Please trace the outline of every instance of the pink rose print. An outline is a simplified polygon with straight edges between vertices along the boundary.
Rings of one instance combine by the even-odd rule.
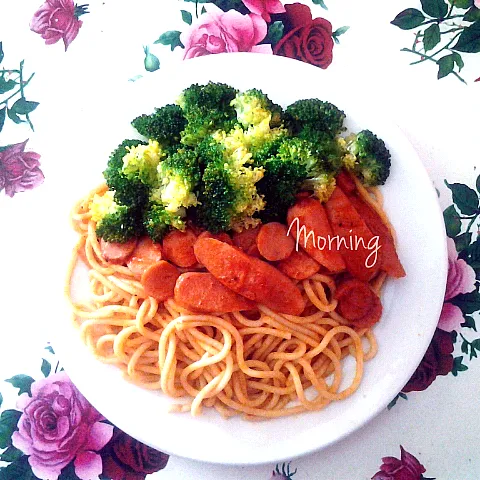
[[[87,5],[78,6],[74,5],[73,0],[47,0],[35,13],[30,24],[30,30],[41,35],[47,45],[53,44],[62,39],[66,50],[71,43],[76,37],[83,22],[77,18],[81,15],[87,13]]]
[[[380,471],[375,474],[372,478],[372,480],[422,480],[422,474],[426,471],[416,458],[400,446],[401,452],[401,460],[394,457],[386,457],[382,458],[383,463],[380,468]]]
[[[225,12],[213,4],[205,4],[206,13],[199,18],[197,22],[191,25],[190,29],[180,35],[181,41],[185,47],[184,59],[213,54],[228,52],[251,52],[272,54],[271,45],[257,45],[267,35],[267,25],[264,19],[258,15],[251,14],[243,15],[233,9]]]
[[[271,18],[270,13],[276,14],[279,13],[283,13],[286,11],[283,5],[280,0],[243,0],[244,5],[253,13],[261,16],[266,22],[270,22]]]
[[[15,144],[8,147],[0,152],[0,192],[4,187],[6,195],[12,197],[17,193],[35,188],[43,182],[44,176],[40,169],[39,154],[32,152],[25,152],[25,147],[28,140],[25,140],[23,143]]]
[[[17,407],[24,412],[18,422],[18,430],[12,434],[12,442],[14,446],[29,456],[28,461],[36,477],[43,480],[57,480],[63,468],[74,460],[75,474],[82,480],[97,479],[102,472],[102,460],[97,452],[105,446],[113,435],[113,426],[101,422],[102,417],[87,401],[71,382],[65,372],[60,372],[33,383],[31,389],[32,397],[25,393],[19,397]]]
[[[472,267],[467,264],[464,260],[458,259],[454,241],[448,237],[447,241],[448,257],[448,270],[447,283],[445,295],[445,299],[438,325],[438,328],[447,332],[460,329],[462,323],[465,321],[462,312],[460,308],[447,302],[459,294],[471,292],[474,288],[475,278],[475,272]]]
[[[475,7],[479,8],[480,10],[480,0],[474,0],[474,3]]]

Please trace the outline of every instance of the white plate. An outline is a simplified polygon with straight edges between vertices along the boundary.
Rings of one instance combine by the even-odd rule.
[[[46,202],[62,195],[53,227],[55,243],[44,247],[49,253],[52,283],[44,287],[50,297],[54,288],[55,315],[50,315],[53,345],[72,380],[92,404],[113,423],[134,437],[164,452],[204,461],[227,464],[253,464],[277,462],[319,450],[353,432],[381,412],[406,383],[421,360],[433,334],[440,313],[445,287],[447,261],[443,221],[432,184],[411,145],[374,102],[363,106],[342,79],[309,65],[282,57],[248,54],[226,54],[199,58],[185,62],[174,71],[159,72],[126,87],[110,86],[107,93],[88,92],[71,111],[61,132],[55,132],[56,169],[49,174]],[[224,420],[214,411],[206,411],[203,416],[194,418],[188,414],[167,414],[166,407],[172,401],[161,393],[142,390],[124,381],[116,368],[97,362],[80,341],[69,320],[70,315],[61,298],[62,286],[55,279],[64,279],[67,263],[75,238],[68,225],[67,212],[74,202],[101,181],[108,156],[120,141],[133,135],[129,123],[135,116],[174,101],[182,89],[195,82],[202,83],[210,80],[226,82],[240,89],[256,87],[266,92],[272,100],[285,106],[297,99],[315,97],[331,101],[346,112],[350,130],[369,128],[385,140],[392,155],[391,175],[383,189],[386,210],[397,232],[399,255],[407,273],[407,278],[388,282],[383,294],[384,313],[381,322],[375,328],[379,346],[379,354],[365,365],[365,374],[359,389],[354,395],[321,411],[261,422],[250,423],[239,418]],[[68,168],[60,167],[68,156]],[[51,314],[51,304],[44,309]]]

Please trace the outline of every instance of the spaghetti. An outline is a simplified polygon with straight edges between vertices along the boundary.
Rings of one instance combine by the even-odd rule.
[[[352,329],[337,311],[335,276],[317,273],[297,284],[307,303],[304,316],[293,316],[275,312],[263,305],[258,305],[255,314],[237,312],[219,315],[196,314],[186,310],[170,299],[162,303],[146,295],[140,281],[127,267],[109,263],[103,258],[88,205],[95,194],[101,195],[108,190],[103,184],[74,206],[71,219],[74,228],[80,235],[69,266],[66,290],[81,337],[99,360],[119,366],[128,380],[146,389],[163,391],[167,395],[180,401],[170,408],[177,412],[189,411],[194,415],[201,413],[203,407],[212,407],[225,417],[241,413],[248,419],[274,418],[323,408],[332,402],[344,399],[356,391],[362,381],[364,362],[376,355],[377,345],[372,329]],[[87,303],[79,303],[71,297],[72,276],[79,259],[88,266],[90,297]],[[361,187],[357,192],[385,219],[378,191],[371,192]],[[378,294],[387,276],[381,271],[369,284]],[[345,361],[349,357],[356,363],[353,378],[346,378]]]

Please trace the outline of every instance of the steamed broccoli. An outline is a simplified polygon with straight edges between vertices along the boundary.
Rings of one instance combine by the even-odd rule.
[[[317,158],[320,165],[323,171],[336,175],[338,174],[343,164],[343,159],[346,152],[345,140],[339,136],[332,138],[325,134],[323,135],[315,135],[311,136],[309,141],[308,136],[302,137],[306,140],[310,142],[313,155]]]
[[[288,134],[287,130],[279,127],[271,128],[268,122],[261,122],[259,125],[251,126],[245,130],[239,125],[235,125],[233,129],[227,132],[223,131],[217,131],[211,135],[216,141],[224,146],[227,155],[233,154],[239,151],[246,153],[251,153],[253,157],[258,150],[263,150],[266,145],[286,137]]]
[[[334,174],[330,172],[323,172],[319,171],[315,176],[311,176],[306,179],[301,185],[302,190],[306,190],[313,191],[315,197],[319,199],[323,203],[329,199],[333,192],[336,186],[336,182]]]
[[[148,188],[139,178],[128,178],[123,171],[124,163],[123,159],[125,155],[129,153],[129,148],[139,145],[146,145],[146,143],[138,140],[124,140],[110,156],[106,169],[103,173],[106,183],[110,190],[115,191],[115,201],[120,204],[135,207],[140,207],[144,206],[148,198]]]
[[[335,138],[322,144],[314,143],[304,140],[305,144],[299,151],[304,152],[301,157],[307,170],[307,173],[301,185],[301,190],[313,191],[314,196],[318,198],[321,202],[326,202],[330,197],[336,185],[335,176],[339,173],[341,166],[342,156],[344,152],[343,144],[340,138]]]
[[[268,141],[257,147],[252,149],[252,161],[253,165],[258,166],[263,166],[269,160],[277,154],[280,146],[285,138],[281,136],[280,136]]]
[[[299,191],[303,190],[326,202],[335,188],[335,177],[343,166],[355,172],[366,185],[384,184],[390,169],[390,155],[383,141],[367,130],[346,138],[340,137],[346,115],[333,104],[316,99],[299,100],[283,110],[259,90],[253,89],[240,93],[232,86],[211,82],[205,85],[194,84],[184,90],[178,100],[178,105],[168,105],[156,110],[150,115],[140,115],[131,124],[150,141],[126,140],[111,154],[104,176],[110,191],[91,203],[92,218],[97,222],[97,234],[106,240],[123,242],[146,233],[155,241],[160,241],[170,229],[186,229],[187,219],[214,233],[232,230],[237,231],[257,225],[261,221],[284,221],[289,207],[294,204]]]
[[[348,153],[344,158],[344,163],[346,167],[354,172],[366,186],[375,186],[384,184],[390,173],[391,159],[390,153],[382,140],[369,130],[363,130],[346,138],[346,144]]]
[[[158,174],[159,184],[158,188],[152,190],[151,199],[156,202],[163,204],[167,212],[174,213],[181,207],[186,208],[197,205],[197,198],[194,192],[200,180],[201,174],[199,165],[198,154],[193,150],[182,148],[158,164]]]
[[[144,137],[158,141],[162,146],[166,147],[178,144],[180,142],[181,134],[186,125],[186,120],[180,106],[170,104],[160,108],[155,109],[154,113],[149,115],[144,114],[136,118],[132,121],[132,126]]]
[[[286,119],[285,122],[291,134],[307,141],[311,143],[312,152],[320,161],[324,171],[334,174],[338,173],[342,165],[342,158],[345,152],[342,146],[341,139],[338,135],[344,130],[343,124],[345,119],[345,114],[333,104],[316,99],[305,99],[296,102],[287,107],[285,115]]]
[[[179,107],[180,106],[187,121],[187,124],[181,136],[181,142],[186,145],[194,146],[201,142],[209,134],[217,130],[229,131],[233,127],[236,122],[236,114],[235,110],[231,105],[232,100],[236,97],[237,90],[225,84],[209,82],[205,85],[194,84],[183,91],[178,100]]]
[[[165,206],[154,202],[150,202],[144,214],[143,223],[145,229],[150,238],[155,242],[160,242],[166,233],[173,228],[181,230],[185,230],[186,226],[184,218],[185,214],[185,209],[180,209],[174,213],[166,211]]]
[[[264,198],[266,205],[264,210],[259,213],[259,217],[265,222],[270,221],[284,221],[288,208],[294,204],[296,195],[310,172],[316,168],[317,160],[312,153],[311,145],[307,141],[293,137],[275,141],[268,144],[262,149],[257,152],[254,158],[255,165],[262,165],[265,171],[264,176],[258,183],[257,189]]]
[[[304,167],[306,174],[318,168],[319,161],[315,154],[314,146],[308,141],[298,138],[293,137],[285,139],[280,145],[276,157],[285,162],[293,162]]]
[[[124,243],[132,238],[141,236],[143,233],[143,228],[140,211],[136,208],[117,204],[114,199],[115,192],[111,191],[107,191],[103,196],[95,195],[92,200],[89,207],[92,220],[96,221],[96,232],[97,236],[109,242],[115,242]]]
[[[258,125],[263,122],[267,123],[271,127],[277,127],[281,125],[283,112],[282,108],[270,100],[267,95],[257,89],[251,89],[244,92],[238,93],[231,104],[235,109],[238,122],[247,128],[252,125]]]
[[[148,187],[154,187],[157,183],[157,168],[161,160],[165,155],[157,141],[149,140],[148,145],[141,144],[136,146],[127,147],[128,151],[123,158],[122,174],[130,180],[139,181]]]
[[[288,208],[295,203],[296,194],[301,190],[311,191],[322,202],[327,201],[335,187],[335,174],[318,156],[314,145],[306,140],[295,137],[289,137],[269,144],[254,157],[254,165],[263,165],[265,172],[264,177],[258,182],[257,189],[264,198],[266,205],[265,209],[258,214],[263,221],[284,221]]]
[[[285,221],[287,211],[295,202],[295,196],[300,189],[301,181],[305,175],[305,171],[303,167],[292,163],[277,161],[269,161],[265,166],[265,175],[258,183],[257,188],[259,192],[263,197],[266,204],[265,209],[259,213],[259,217],[263,222],[280,221]]]
[[[285,115],[286,123],[292,134],[308,140],[313,141],[317,135],[324,138],[324,133],[331,138],[333,138],[344,130],[343,124],[346,117],[344,112],[331,103],[317,99],[304,99],[295,102],[286,108]]]
[[[254,219],[253,215],[264,208],[265,204],[262,198],[257,192],[256,185],[263,175],[263,168],[246,166],[249,156],[227,155],[224,146],[216,142],[212,139],[209,144],[203,144],[203,154],[207,161],[202,177],[200,191],[198,199],[199,203],[196,209],[196,219],[198,224],[213,233],[231,230],[240,231],[260,223],[258,219]]]

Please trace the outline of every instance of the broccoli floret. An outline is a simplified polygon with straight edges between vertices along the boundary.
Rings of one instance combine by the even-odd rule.
[[[234,203],[235,193],[228,174],[225,170],[217,168],[215,163],[212,162],[205,170],[202,179],[203,186],[199,195],[199,205],[195,210],[196,223],[207,230],[213,233],[218,233],[222,231],[228,231],[230,228],[232,215],[230,207]]]
[[[295,137],[282,140],[275,153],[271,155],[275,150],[276,143],[270,144],[271,152],[266,147],[264,160],[262,164],[265,170],[264,176],[259,182],[257,188],[260,194],[264,196],[266,207],[259,215],[262,221],[284,221],[288,208],[295,203],[296,194],[301,190],[309,190],[322,202],[327,201],[335,187],[335,177],[331,170],[325,167],[323,160],[316,156],[315,146],[311,142]],[[255,156],[254,165],[258,164],[259,159]]]
[[[89,207],[92,220],[96,221],[96,232],[97,236],[109,242],[115,242],[124,243],[132,238],[141,236],[143,232],[142,217],[138,209],[117,204],[114,199],[115,192],[111,191],[107,191],[103,196],[95,195],[92,200]]]
[[[285,115],[286,119],[285,122],[291,134],[311,143],[312,152],[319,161],[323,171],[334,174],[338,173],[342,165],[342,159],[345,154],[339,135],[344,129],[343,125],[345,118],[345,113],[332,104],[318,99],[304,99],[296,102],[287,107]]]
[[[344,130],[343,124],[346,117],[344,112],[331,103],[317,99],[304,99],[295,102],[286,108],[285,115],[285,121],[292,134],[312,141],[317,134],[326,134],[330,137],[333,138]]]
[[[326,202],[332,194],[336,186],[335,176],[329,172],[320,173],[316,176],[307,178],[302,184],[301,189],[313,191],[314,195],[322,202]]]
[[[113,242],[124,243],[133,238],[141,236],[143,232],[142,222],[138,220],[138,216],[134,213],[135,209],[130,208],[123,206],[119,206],[117,212],[106,215],[96,226],[96,232],[97,236],[109,242]]]
[[[302,180],[305,178],[305,167],[301,165],[289,162],[285,162],[275,159],[267,162],[264,167],[265,171],[264,177],[259,181],[257,187],[258,191],[264,198],[266,204],[265,209],[259,213],[259,217],[263,222],[278,221],[285,221],[287,211],[295,202],[295,196],[300,189]]]
[[[198,200],[199,204],[195,210],[196,220],[199,225],[213,233],[231,230],[239,231],[259,223],[258,219],[253,218],[253,215],[264,208],[265,204],[262,198],[257,192],[256,185],[263,175],[263,168],[246,166],[248,156],[227,155],[224,146],[212,140],[209,145],[208,158],[202,177]],[[204,153],[207,153],[207,146],[203,145]]]
[[[334,175],[338,174],[343,164],[343,159],[346,152],[345,140],[341,137],[337,136],[333,138],[328,134],[322,133],[316,133],[312,134],[306,134],[300,137],[309,142],[312,153],[318,160],[318,164],[323,171],[330,173]]]
[[[181,207],[186,208],[197,205],[197,199],[195,190],[200,180],[201,174],[199,165],[198,154],[193,150],[184,147],[158,164],[158,171],[159,187],[151,192],[151,200],[164,205],[167,212],[174,213]]]
[[[168,212],[166,211],[164,206],[155,202],[151,202],[145,212],[143,222],[146,231],[150,238],[155,242],[160,242],[166,233],[173,228],[183,230],[186,228],[184,217],[185,217],[185,209],[180,209],[176,213]]]
[[[148,187],[137,178],[128,178],[123,172],[123,168],[124,164],[123,159],[125,155],[129,152],[128,148],[140,145],[146,145],[146,142],[142,142],[138,140],[124,140],[110,156],[106,169],[103,174],[109,189],[115,191],[115,201],[120,204],[128,206],[141,208],[148,201]]]
[[[223,159],[223,154],[224,150],[214,138],[210,135],[202,140],[195,148],[195,151],[198,157],[198,163],[202,172],[208,163],[215,160]]]
[[[264,143],[256,148],[252,149],[252,161],[254,166],[264,166],[266,162],[277,155],[280,146],[284,140],[284,137],[280,136]]]
[[[161,108],[155,109],[154,113],[149,115],[144,114],[136,118],[131,122],[133,126],[140,134],[149,139],[153,139],[157,141],[164,147],[175,145],[180,143],[181,133],[184,129],[187,123],[180,106],[170,104]]]
[[[225,84],[209,82],[205,85],[194,84],[183,91],[178,100],[178,102],[188,123],[182,133],[182,137],[181,142],[186,145],[194,146],[201,142],[208,135],[217,130],[230,131],[236,122],[236,114],[235,110],[231,105],[232,100],[236,97],[237,90]]]
[[[189,113],[198,108],[202,111],[223,110],[230,106],[230,104],[235,97],[237,93],[236,89],[226,84],[211,82],[205,85],[193,84],[184,90],[177,101],[183,111]]]
[[[272,221],[284,221],[288,208],[294,204],[296,196],[308,174],[317,169],[317,161],[312,152],[311,145],[307,141],[293,137],[270,143],[265,148],[258,152],[254,160],[255,164],[261,161],[265,171],[264,177],[259,182],[257,188],[259,192],[263,196],[266,203],[265,209],[259,213],[259,217],[265,222]]]
[[[156,140],[149,140],[148,145],[141,144],[133,147],[127,147],[128,152],[123,158],[123,162],[122,173],[130,180],[138,181],[151,188],[157,186],[157,168],[161,160],[165,155],[159,144]]]
[[[335,177],[338,173],[341,167],[341,161],[343,152],[342,143],[336,138],[321,144],[310,142],[303,140],[304,144],[292,150],[292,155],[297,151],[306,169],[306,175],[301,183],[301,190],[313,191],[313,194],[322,202],[326,202],[330,197],[336,185]]]
[[[234,155],[244,157],[249,154],[249,145],[243,129],[237,124],[233,129],[227,132],[222,130],[217,131],[211,135],[212,140],[220,144],[223,149],[223,155],[228,156]]]
[[[346,167],[354,172],[366,186],[372,186],[383,185],[390,174],[391,156],[383,140],[379,138],[369,130],[363,130],[346,138],[346,144],[348,153],[345,157],[344,163]]]
[[[313,145],[308,141],[298,138],[286,138],[280,145],[276,157],[284,162],[288,162],[298,164],[304,167],[307,175],[318,168],[318,158],[316,157]]]
[[[257,150],[263,149],[265,145],[286,137],[288,133],[286,129],[278,127],[271,128],[268,122],[263,122],[257,125],[251,126],[245,130],[239,125],[235,125],[233,129],[228,132],[217,130],[212,136],[216,141],[224,146],[227,155],[237,154],[240,151],[254,155]]]
[[[247,128],[252,125],[258,125],[264,122],[270,125],[270,127],[277,127],[281,125],[282,121],[283,111],[281,107],[270,100],[267,95],[257,89],[251,89],[237,94],[231,104],[235,109],[238,122]]]

